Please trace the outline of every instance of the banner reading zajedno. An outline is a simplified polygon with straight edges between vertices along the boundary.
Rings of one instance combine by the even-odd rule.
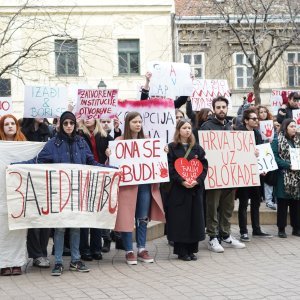
[[[115,169],[73,164],[42,164],[40,165],[30,164],[9,165],[6,172],[6,183],[9,229],[12,230],[26,228],[50,228],[69,227],[114,228],[118,204],[117,200],[120,175],[119,170]]]

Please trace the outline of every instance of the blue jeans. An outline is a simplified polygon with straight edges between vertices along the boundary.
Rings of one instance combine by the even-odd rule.
[[[70,228],[70,241],[71,261],[74,262],[80,260],[80,254],[79,250],[80,240],[80,229],[78,228]],[[55,256],[55,263],[61,263],[63,262],[62,257],[64,246],[64,240],[65,228],[56,228],[55,231],[54,236]]]
[[[137,202],[136,205],[135,216],[136,236],[137,248],[145,248],[146,242],[147,226],[149,219],[149,213],[151,201],[151,184],[142,184],[138,186]],[[132,238],[132,232],[122,232],[121,235],[124,245],[125,251],[133,251]]]

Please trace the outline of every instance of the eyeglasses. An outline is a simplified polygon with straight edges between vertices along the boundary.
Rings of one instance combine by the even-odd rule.
[[[68,126],[69,125],[74,126],[75,124],[75,122],[73,121],[64,121],[63,124],[63,126]]]
[[[108,123],[108,124],[112,122],[110,120],[104,121],[101,120],[101,123]]]
[[[258,121],[258,120],[257,116],[256,118],[248,118],[254,121]]]

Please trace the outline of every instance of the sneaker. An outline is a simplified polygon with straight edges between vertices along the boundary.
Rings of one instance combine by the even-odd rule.
[[[52,270],[51,275],[54,276],[60,276],[63,272],[63,265],[60,263],[56,263],[53,269]]]
[[[208,250],[209,250],[216,253],[220,253],[224,252],[224,248],[222,247],[217,238],[215,238],[211,239],[208,243]]]
[[[74,261],[76,262],[71,262],[70,265],[69,269],[72,271],[84,272],[88,272],[91,270],[81,261]]]
[[[285,231],[278,231],[278,237],[281,238],[287,238],[287,233],[286,235]]]
[[[33,266],[34,266],[42,268],[49,268],[50,266],[50,260],[49,262],[48,258],[42,257],[37,257],[39,258],[35,258],[33,261]]]
[[[276,209],[276,204],[275,204],[272,202],[268,202],[267,204],[266,202],[266,207],[272,209],[272,210],[276,210],[277,208]]]
[[[247,233],[243,234],[241,234],[240,239],[241,241],[246,242],[250,242],[250,239]]]
[[[261,230],[256,232],[254,231],[252,234],[252,236],[260,237],[265,238],[270,238],[274,237],[272,235],[265,232]]]
[[[126,261],[128,265],[137,265],[137,259],[133,252],[128,252],[125,257],[126,257]]]
[[[147,263],[153,263],[154,261],[154,259],[150,256],[149,255],[147,250],[143,250],[142,252],[138,253],[137,257],[139,261],[141,261]]]
[[[222,242],[225,247],[228,247],[238,249],[242,249],[246,247],[244,243],[242,243],[236,239],[232,236],[231,235],[227,238],[226,239],[222,239]]]

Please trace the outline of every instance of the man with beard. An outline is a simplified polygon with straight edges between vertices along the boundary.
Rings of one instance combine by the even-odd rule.
[[[208,250],[218,253],[224,252],[223,246],[239,249],[245,248],[245,244],[240,242],[231,235],[230,227],[231,227],[230,219],[234,209],[235,189],[231,188],[225,189],[215,189],[206,191],[206,221],[207,233],[210,239],[208,243]],[[224,97],[220,96],[213,99],[212,104],[214,114],[201,126],[200,130],[231,130],[231,124],[226,119],[229,101]],[[223,245],[220,245],[219,238]]]

